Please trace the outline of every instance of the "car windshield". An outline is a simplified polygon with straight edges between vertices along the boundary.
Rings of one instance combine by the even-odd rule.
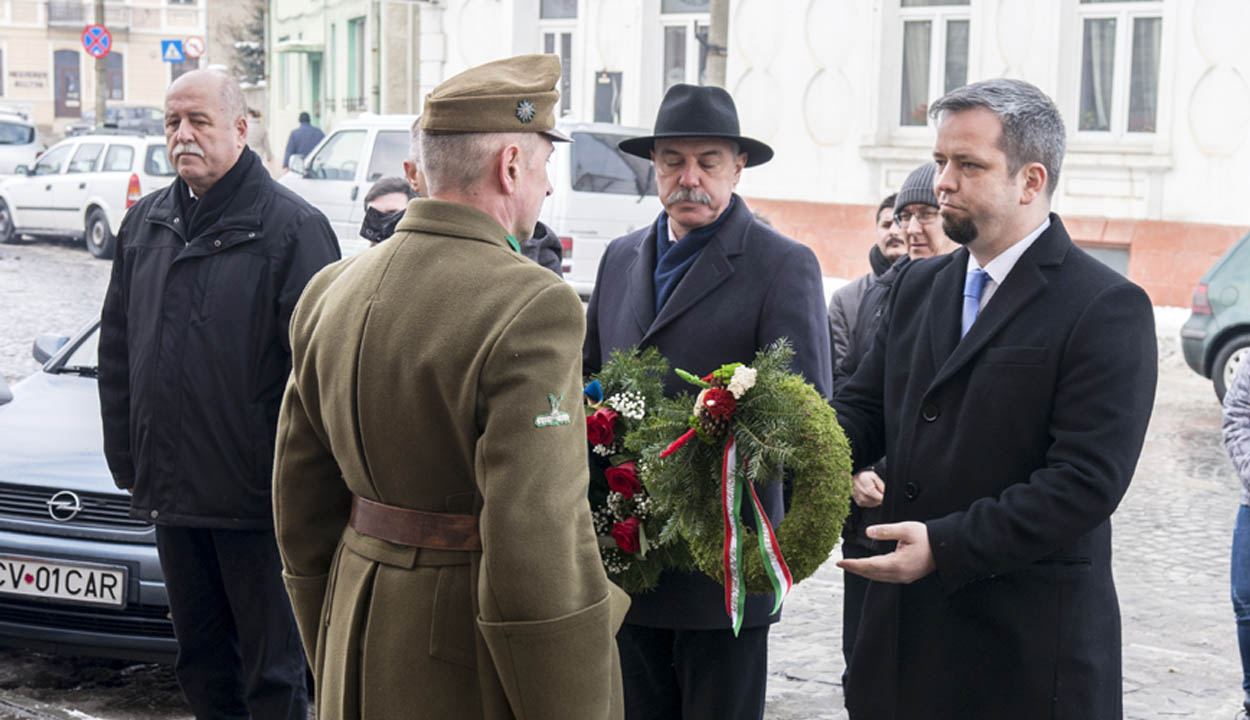
[[[649,161],[629,155],[620,150],[616,144],[626,136],[607,133],[574,132],[571,153],[573,191],[630,195],[658,195],[652,165]]]
[[[35,136],[35,131],[33,127],[27,125],[10,122],[0,121],[0,145],[22,145],[34,142]]]
[[[154,176],[174,176],[175,172],[168,159],[165,145],[156,144],[152,144],[147,147],[144,169],[146,174]]]

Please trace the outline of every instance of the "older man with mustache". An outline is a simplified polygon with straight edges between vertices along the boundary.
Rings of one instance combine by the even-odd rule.
[[[741,136],[734,100],[722,88],[675,85],[665,96],[657,117],[654,135],[620,142],[621,150],[653,161],[664,210],[653,225],[613,241],[604,254],[588,310],[583,370],[596,372],[613,351],[656,346],[673,367],[703,375],[728,362],[749,363],[760,348],[787,337],[796,352],[792,367],[826,395],[830,384],[830,344],[820,270],[814,252],[760,222],[734,190],[744,168],[767,162],[774,152],[764,143]],[[656,718],[761,718],[764,711],[768,629],[781,613],[772,614],[773,596],[748,596],[741,632],[734,637],[720,583],[700,573],[666,572],[654,590],[636,596],[618,637],[625,688],[626,717],[632,720]],[[758,489],[774,527],[785,514],[781,482]],[[685,389],[674,374],[666,378],[666,391],[673,395]]]
[[[313,273],[340,257],[336,239],[324,215],[272,180],[257,155],[246,146],[248,119],[239,84],[222,73],[200,69],[181,76],[167,90],[165,106],[166,148],[179,177],[168,187],[144,197],[125,216],[101,317],[99,381],[106,458],[117,485],[133,493],[131,516],[153,523],[179,651],[175,670],[185,698],[197,718],[305,719],[307,700],[304,654],[281,576],[281,563],[274,537],[271,484],[277,417],[291,362],[288,325],[296,301]]]

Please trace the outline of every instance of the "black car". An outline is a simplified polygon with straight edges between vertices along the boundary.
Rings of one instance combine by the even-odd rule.
[[[35,342],[34,357],[44,363],[42,369],[9,389],[0,378],[0,645],[58,652],[168,662],[176,656],[176,645],[152,525],[129,516],[129,495],[115,487],[104,459],[96,373],[98,320],[72,338],[42,336]]]

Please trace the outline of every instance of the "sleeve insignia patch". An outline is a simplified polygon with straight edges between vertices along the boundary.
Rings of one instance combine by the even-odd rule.
[[[540,428],[556,426],[569,424],[571,420],[569,414],[560,410],[559,406],[563,399],[565,393],[556,394],[552,393],[548,393],[547,398],[550,405],[550,413],[537,415],[534,420],[534,425]]]

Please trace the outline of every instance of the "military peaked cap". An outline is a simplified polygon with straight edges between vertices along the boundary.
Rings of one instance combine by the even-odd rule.
[[[491,62],[468,69],[443,82],[426,96],[420,124],[422,131],[434,134],[445,133],[540,132],[554,140],[570,141],[570,137],[555,129],[555,106],[559,95],[556,86],[561,76],[561,64],[557,55],[532,53]]]

